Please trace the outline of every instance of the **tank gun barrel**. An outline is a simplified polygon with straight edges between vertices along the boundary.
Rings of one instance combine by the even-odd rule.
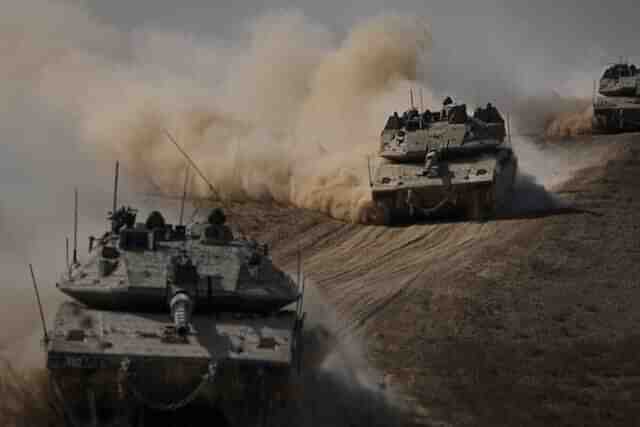
[[[170,300],[169,304],[171,312],[171,316],[177,333],[181,336],[187,335],[190,329],[191,318],[194,306],[195,305],[191,297],[182,289],[178,288],[174,288],[174,293]]]
[[[167,300],[174,325],[176,333],[180,336],[185,336],[190,332],[191,316],[195,307],[195,300],[192,296],[195,292],[199,277],[196,266],[186,254],[172,259],[169,269],[169,274],[167,286]]]

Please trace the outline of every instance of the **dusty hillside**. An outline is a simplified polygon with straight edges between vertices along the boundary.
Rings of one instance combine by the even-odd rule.
[[[563,208],[518,215],[486,223],[448,223],[389,228],[343,224],[313,213],[285,208],[244,206],[231,209],[237,226],[253,234],[274,244],[276,260],[291,265],[300,246],[308,273],[353,329],[367,336],[370,359],[385,372],[389,383],[403,385],[421,407],[426,419],[441,420],[456,425],[632,425],[640,408],[640,365],[636,360],[640,339],[636,331],[640,318],[635,309],[640,298],[640,221],[636,215],[640,192],[640,137],[632,136],[598,137],[586,142],[594,152],[607,152],[602,162],[578,173],[555,190]]]
[[[640,135],[594,138],[562,147],[554,153],[572,158],[572,152],[589,153],[591,166],[561,176],[550,195],[526,178],[519,182],[518,209],[493,222],[475,223],[460,221],[387,228],[343,223],[312,211],[262,203],[243,203],[227,207],[230,219],[239,230],[271,244],[276,262],[293,271],[298,250],[303,254],[305,270],[322,294],[314,310],[337,311],[343,332],[362,336],[370,364],[381,372],[385,383],[399,390],[417,412],[416,419],[424,424],[466,426],[561,425],[634,426],[640,392],[639,335],[636,331],[640,318],[635,309],[640,300],[640,222],[636,215],[640,192]],[[313,374],[303,379],[313,387],[304,402],[308,425],[336,425],[336,421],[360,425],[372,425],[372,413],[381,425],[404,425],[385,402],[356,384],[353,388]],[[48,401],[39,371],[27,378],[5,374],[0,387],[16,398],[0,408],[6,418],[54,425],[61,420],[48,407],[29,404]]]

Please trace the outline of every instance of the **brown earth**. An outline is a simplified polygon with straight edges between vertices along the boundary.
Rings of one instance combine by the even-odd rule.
[[[370,363],[384,373],[385,382],[399,390],[415,411],[417,422],[429,425],[482,426],[637,426],[640,412],[640,335],[635,330],[640,321],[640,312],[633,310],[640,301],[640,221],[634,212],[640,201],[640,135],[597,137],[562,147],[564,151],[588,150],[596,160],[554,190],[553,198],[534,185],[523,183],[519,199],[526,206],[533,199],[545,209],[517,211],[498,220],[483,223],[455,222],[389,228],[341,223],[314,212],[262,203],[238,204],[228,207],[229,219],[244,232],[272,245],[275,261],[294,272],[298,250],[303,254],[305,271],[343,321],[344,333],[363,336]],[[13,397],[0,403],[0,419],[20,420],[10,425],[60,425],[60,414],[50,407],[41,371],[23,374],[4,366],[0,382],[0,394]],[[406,425],[405,421],[385,423],[385,407],[360,390],[328,385],[326,393],[310,393],[313,422],[308,425],[335,425],[335,420],[324,422],[318,417],[336,415],[351,425]]]
[[[340,223],[311,212],[286,207],[242,204],[229,208],[231,221],[246,233],[272,244],[276,261],[293,269],[298,249],[302,251],[306,272],[342,317],[348,330],[359,332],[366,338],[369,360],[384,373],[388,383],[402,387],[425,423],[464,426],[587,426],[640,425],[640,331],[640,311],[635,309],[640,303],[640,218],[634,209],[640,206],[640,135],[601,137],[574,143],[605,154],[602,161],[578,173],[555,190],[563,208],[515,214],[509,218],[483,223],[460,222],[389,228]]]

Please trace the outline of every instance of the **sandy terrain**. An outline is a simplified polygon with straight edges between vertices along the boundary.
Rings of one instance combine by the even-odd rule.
[[[640,194],[640,136],[597,137],[580,143],[605,156],[594,166],[584,169],[554,190],[563,207],[541,212],[528,212],[485,223],[461,222],[390,228],[344,224],[307,211],[263,205],[245,205],[232,207],[230,216],[238,228],[273,244],[275,260],[292,267],[299,247],[302,251],[306,271],[345,321],[348,330],[365,336],[371,362],[383,371],[388,384],[403,386],[409,399],[413,398],[424,422],[474,426],[521,425],[633,425],[640,410],[640,365],[637,361],[640,337],[636,331],[640,316],[635,309],[640,301],[640,222],[635,214]]]
[[[480,223],[459,221],[388,228],[344,223],[308,210],[261,203],[242,203],[227,207],[229,219],[236,228],[271,245],[276,262],[294,272],[298,250],[302,252],[305,272],[321,295],[310,295],[309,309],[320,312],[344,337],[357,337],[356,356],[337,363],[339,371],[351,363],[359,364],[362,347],[369,363],[380,375],[368,379],[390,386],[412,409],[414,422],[427,425],[482,426],[614,426],[633,426],[640,409],[640,365],[637,361],[640,337],[635,331],[640,319],[635,307],[640,301],[640,222],[635,214],[640,194],[640,135],[596,137],[560,147],[559,153],[589,153],[590,162],[544,184],[553,185],[553,194],[545,193],[541,186],[524,179],[519,182],[518,209],[497,220]],[[312,371],[302,378],[302,386],[312,386],[303,396],[300,425],[405,425],[409,423],[356,378],[361,373],[357,368],[342,375],[342,380],[319,376]],[[47,399],[39,369],[22,383],[4,375],[0,388],[16,398],[0,409],[4,416],[17,405],[27,424],[56,425],[45,403]],[[339,351],[349,351],[349,345],[343,345]]]

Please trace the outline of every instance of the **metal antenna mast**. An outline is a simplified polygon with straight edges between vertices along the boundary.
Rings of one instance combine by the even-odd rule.
[[[203,180],[209,187],[210,190],[218,200],[223,201],[216,189],[206,177],[196,164],[177,142],[170,132],[164,129],[164,131],[169,140],[174,144],[179,151],[188,161],[194,169]]]
[[[116,219],[115,221],[118,199],[118,192],[119,170],[119,161],[116,161],[115,169],[114,182],[113,203],[111,217],[111,229],[112,233],[116,233]]]
[[[180,213],[179,220],[179,225],[182,226],[183,224],[184,212],[186,196],[187,196],[187,192],[189,180],[189,174],[190,168],[187,164],[187,166],[185,169],[185,178],[184,182],[183,193],[181,203]]]
[[[117,209],[118,190],[119,170],[119,161],[116,161],[114,183],[113,204],[112,211],[114,214]]]
[[[78,223],[78,190],[76,187],[74,190],[74,220],[73,253],[72,261],[73,265],[77,264],[78,260],[77,255],[77,245]]]
[[[49,341],[46,324],[42,306],[39,293],[35,276],[32,264],[29,264],[30,271],[38,306],[43,327],[45,344]]]

